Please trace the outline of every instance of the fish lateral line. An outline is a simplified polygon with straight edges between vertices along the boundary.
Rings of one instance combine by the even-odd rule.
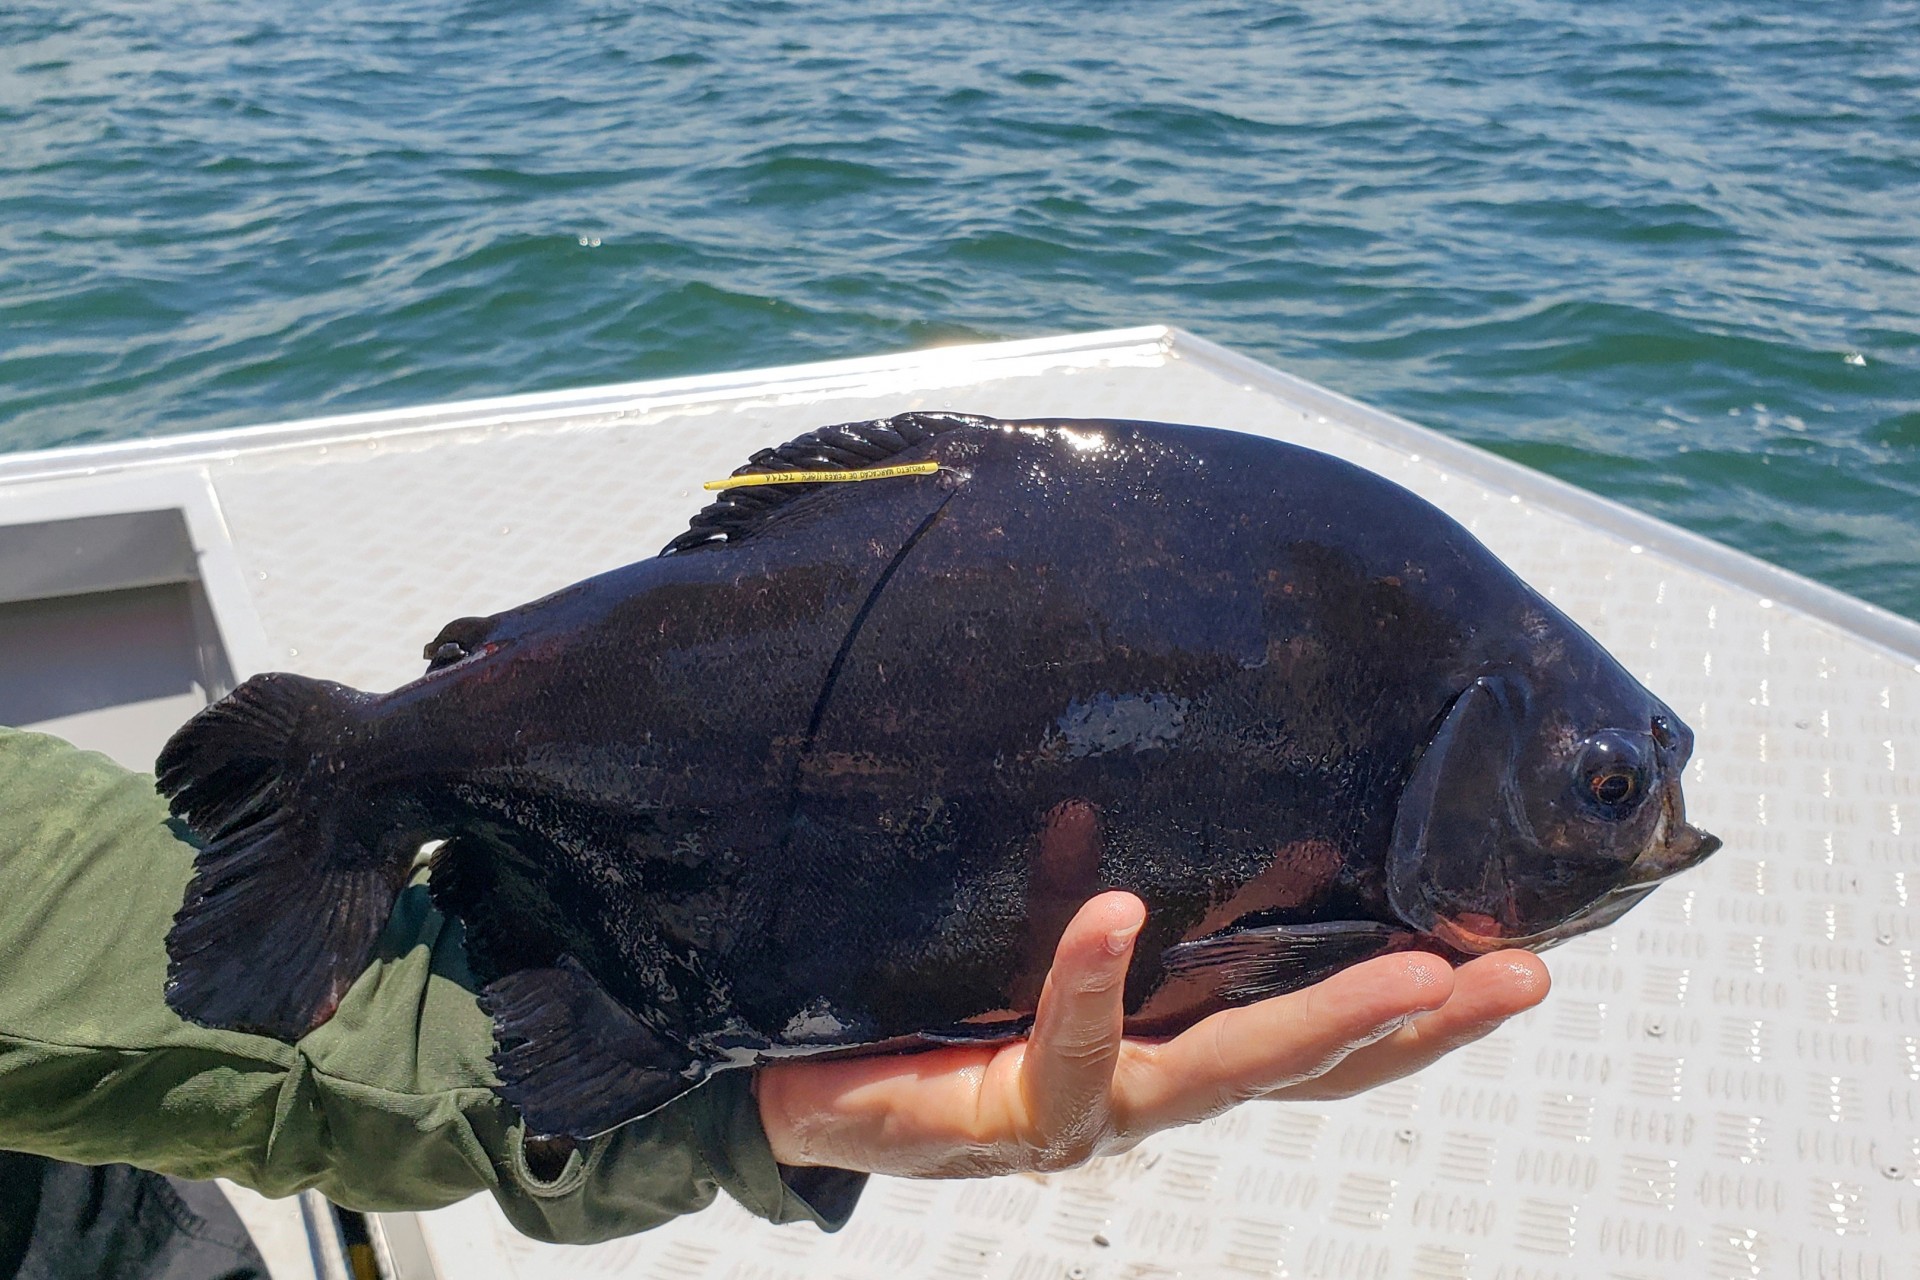
[[[703,483],[703,490],[714,491],[734,488],[781,484],[850,482],[933,474],[941,469],[941,462],[929,460],[920,462],[853,470],[814,471],[783,471],[745,474]]]

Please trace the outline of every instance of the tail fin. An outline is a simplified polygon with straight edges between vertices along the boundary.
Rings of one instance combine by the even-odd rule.
[[[381,828],[363,795],[337,770],[345,737],[367,695],[340,685],[279,672],[253,678],[184,725],[165,746],[156,764],[157,786],[175,814],[205,841],[167,943],[170,963],[165,997],[177,1013],[195,1023],[295,1040],[328,1019],[353,981],[365,968],[412,862],[411,831]]]

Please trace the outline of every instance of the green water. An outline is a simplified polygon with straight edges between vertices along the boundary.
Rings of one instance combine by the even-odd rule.
[[[1597,4],[869,3],[69,5],[17,0],[0,11],[0,448],[40,448],[387,406],[1157,321],[1187,329],[1920,618],[1920,10],[1915,4]]]

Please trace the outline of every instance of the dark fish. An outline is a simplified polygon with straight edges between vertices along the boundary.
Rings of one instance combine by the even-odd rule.
[[[937,463],[933,473],[731,489],[659,555],[498,615],[453,621],[427,647],[428,673],[387,695],[282,673],[256,677],[182,728],[159,758],[159,787],[206,844],[170,938],[169,1002],[191,1020],[295,1039],[325,1020],[363,967],[422,843],[441,839],[430,878],[435,903],[461,918],[496,1031],[502,1090],[536,1132],[590,1136],[655,1109],[718,1070],[783,1056],[1006,1039],[1026,1030],[1054,944],[1077,906],[1106,887],[1136,891],[1151,908],[1125,993],[1131,1033],[1168,1034],[1221,1007],[1289,991],[1383,951],[1421,947],[1458,960],[1504,946],[1542,947],[1611,921],[1720,842],[1684,822],[1680,784],[1692,734],[1609,655],[1438,509],[1378,476],[1319,453],[1225,430],[1117,421],[1020,422],[915,414],[821,430],[756,456],[738,475]]]

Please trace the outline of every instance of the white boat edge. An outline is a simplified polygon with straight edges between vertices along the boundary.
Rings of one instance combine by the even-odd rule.
[[[1228,379],[1316,408],[1370,437],[1629,541],[1631,545],[1756,595],[1765,607],[1788,607],[1857,637],[1920,671],[1920,623],[1814,580],[1276,368],[1169,324],[1149,325],[1040,338],[937,346],[893,354],[430,404],[152,438],[0,455],[0,523],[5,523],[8,498],[23,486],[227,459],[261,451],[556,424],[562,420],[615,421],[753,399],[789,401],[896,382],[924,390],[930,379],[953,386],[1012,372],[1022,365],[1051,370],[1188,361]]]

